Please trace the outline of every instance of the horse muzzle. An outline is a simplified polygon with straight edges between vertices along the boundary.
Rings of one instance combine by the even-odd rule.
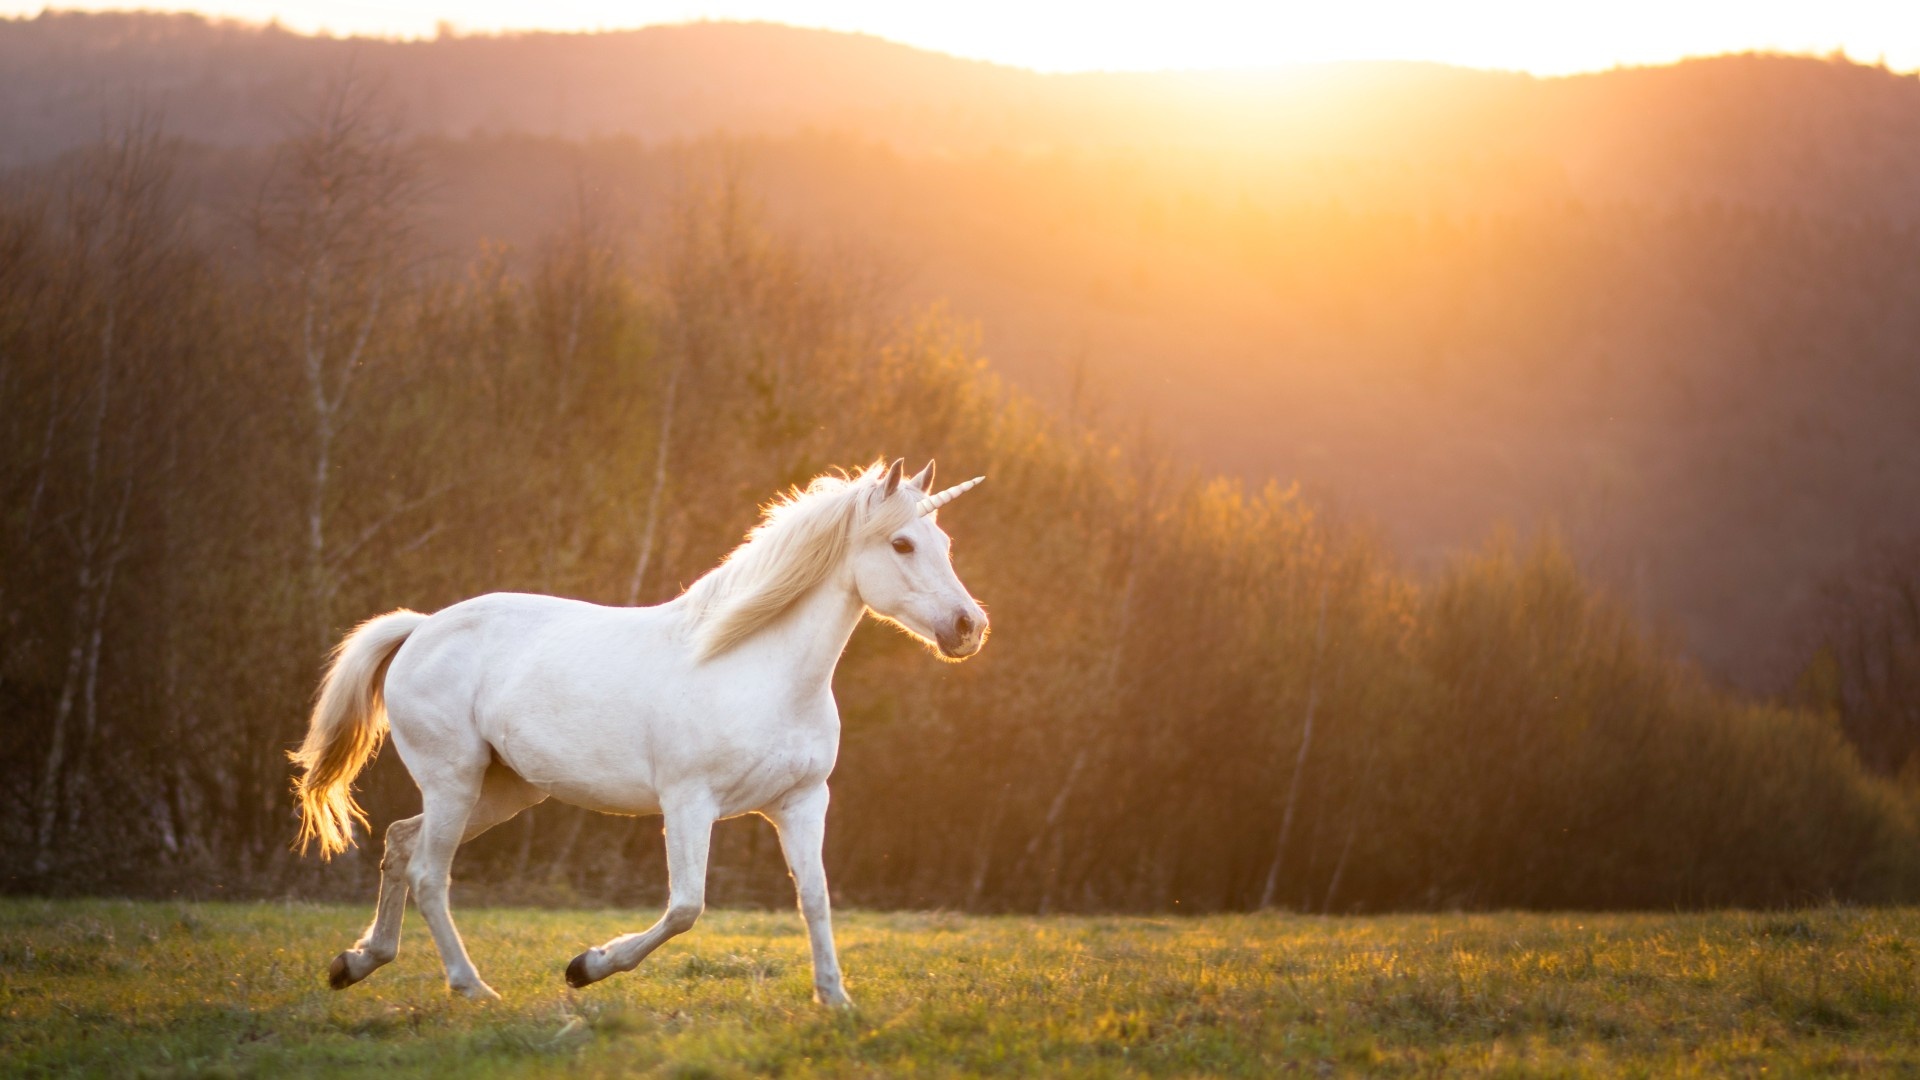
[[[937,635],[937,644],[942,655],[950,659],[964,659],[978,652],[983,645],[987,632],[987,623],[984,613],[976,609],[971,611],[963,610],[955,613]]]

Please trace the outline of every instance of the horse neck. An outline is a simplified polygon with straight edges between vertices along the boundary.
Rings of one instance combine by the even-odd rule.
[[[786,613],[761,632],[770,636],[774,655],[781,657],[786,674],[797,687],[827,686],[853,631],[866,611],[846,572],[830,576],[802,595]]]

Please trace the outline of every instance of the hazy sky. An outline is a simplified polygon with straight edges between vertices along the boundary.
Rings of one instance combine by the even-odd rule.
[[[1048,70],[1262,67],[1294,62],[1351,59],[1417,59],[1554,74],[1754,49],[1824,54],[1840,50],[1865,63],[1881,60],[1900,71],[1920,70],[1920,0],[1304,0],[1183,0],[1153,4],[977,1],[937,5],[909,0],[670,0],[652,3],[611,0],[380,0],[204,0],[197,2],[100,3],[82,0],[57,6],[85,8],[144,7],[202,11],[259,21],[275,18],[297,30],[411,36],[430,36],[442,20],[463,30],[624,28],[701,19],[748,19],[863,32],[953,54]],[[0,12],[31,15],[44,4],[0,0]]]

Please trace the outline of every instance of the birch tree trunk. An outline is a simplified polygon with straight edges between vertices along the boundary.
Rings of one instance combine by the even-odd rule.
[[[103,547],[124,521],[125,500],[121,502],[119,523],[108,529],[96,517],[107,417],[112,401],[116,361],[115,308],[110,297],[103,313],[97,360],[93,370],[93,404],[87,428],[79,518],[74,537],[78,566],[69,626],[70,642],[37,796],[34,871],[41,874],[49,870],[61,803],[72,806],[81,784],[70,763],[86,747],[70,730],[76,703],[92,689],[86,673],[97,668],[99,620],[105,617],[105,604],[97,594],[103,586]]]
[[[1326,638],[1327,586],[1323,581],[1320,591],[1314,655],[1310,671],[1302,734],[1275,844],[1274,853],[1266,875],[1259,903],[1261,909],[1270,908],[1273,904],[1294,820],[1300,788],[1312,748],[1319,695],[1319,679]]]
[[[404,270],[400,253],[408,232],[408,217],[418,191],[416,164],[401,147],[398,128],[378,95],[348,79],[326,87],[314,112],[291,133],[255,209],[255,238],[278,268],[283,292],[298,296],[291,344],[311,426],[301,556],[307,625],[320,649],[332,645],[332,615],[346,561],[361,543],[341,544],[334,523],[334,481],[356,381],[387,318],[388,294]]]
[[[676,350],[676,357],[670,370],[663,393],[651,487],[644,515],[636,562],[628,583],[626,602],[629,607],[638,604],[654,557],[662,502],[667,483],[679,384],[686,361],[683,350]]]
[[[53,715],[48,749],[43,761],[35,808],[35,857],[33,867],[36,874],[49,871],[67,754],[68,727],[75,703],[85,651],[83,641],[76,628],[84,624],[91,597],[90,566],[83,562],[72,609],[72,620],[76,629],[69,647],[61,691]]]

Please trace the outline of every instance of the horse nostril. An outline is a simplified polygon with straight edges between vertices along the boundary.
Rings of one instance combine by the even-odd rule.
[[[955,627],[958,634],[963,637],[970,635],[976,626],[973,619],[968,615],[963,613],[957,616],[955,623]]]

